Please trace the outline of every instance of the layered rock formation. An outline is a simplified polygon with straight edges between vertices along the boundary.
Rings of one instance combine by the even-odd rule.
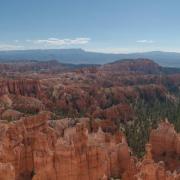
[[[130,155],[128,146],[122,134],[118,134],[114,136],[103,132],[100,128],[97,133],[88,134],[87,130],[83,124],[78,124],[74,127],[65,129],[63,136],[58,138],[56,131],[48,126],[47,122],[48,118],[46,112],[35,116],[23,118],[20,120],[9,124],[1,123],[1,148],[0,161],[5,167],[9,162],[15,171],[15,180],[22,180],[28,179],[41,180],[77,179],[106,179],[109,177],[119,177],[126,171],[131,163],[133,163],[133,159]]]
[[[118,132],[113,135],[110,133],[106,133],[101,130],[101,125],[96,124],[95,127],[99,127],[97,132],[88,133],[87,124],[88,119],[80,119],[76,125],[70,124],[66,124],[64,119],[55,124],[53,128],[49,126],[48,119],[50,119],[50,113],[46,112],[42,112],[35,116],[24,117],[17,121],[9,123],[3,122],[0,123],[0,179],[5,180],[74,180],[99,180],[97,179],[106,180],[112,178],[121,178],[124,180],[180,180],[180,174],[178,174],[178,162],[172,166],[168,166],[166,162],[174,162],[177,158],[173,160],[172,153],[176,153],[177,157],[179,154],[179,136],[174,130],[173,126],[166,122],[161,124],[157,130],[153,130],[151,134],[150,141],[151,144],[146,144],[146,154],[142,161],[138,160],[134,157],[133,157],[123,134]],[[168,154],[168,158],[171,157],[171,161],[166,161],[167,158],[162,159],[160,158],[164,157],[164,152]],[[173,170],[175,173],[172,173],[166,170]]]
[[[161,161],[157,163],[155,163],[152,157],[152,153],[151,152],[152,148],[151,144],[146,144],[146,153],[142,161],[137,163],[137,174],[133,177],[138,180],[179,180],[180,178],[180,174],[174,173],[173,175],[170,171],[166,171],[165,166],[163,161]]]
[[[1,80],[0,83],[0,95],[8,94],[12,94],[26,96],[31,96],[35,97],[39,96],[41,91],[40,89],[40,85],[39,81],[35,80],[27,80],[29,79],[23,80],[19,79],[15,80],[11,80],[7,79],[9,80]]]
[[[157,161],[161,161],[165,162],[165,167],[172,171],[177,170],[175,171],[180,172],[180,134],[176,133],[176,132],[173,125],[171,124],[166,120],[165,122],[160,123],[158,128],[152,131],[150,135],[150,143],[152,144],[152,148],[153,158]]]
[[[23,179],[31,179],[33,167],[34,166],[33,159],[33,150],[32,152],[34,140],[33,139],[39,135],[40,138],[41,131],[46,130],[46,126],[47,126],[46,122],[47,116],[46,114],[39,114],[38,116],[26,118],[25,119],[23,118],[19,121],[7,124],[3,123],[1,125],[1,151],[0,158],[2,163],[11,163],[13,166],[15,170],[15,175],[16,179],[20,180]]]
[[[15,171],[13,165],[10,163],[0,163],[0,179],[3,180],[14,180],[15,178]]]

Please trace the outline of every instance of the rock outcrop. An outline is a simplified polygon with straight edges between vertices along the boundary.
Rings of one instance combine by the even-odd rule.
[[[9,80],[1,80],[0,83],[0,95],[9,94],[19,95],[26,96],[31,96],[36,97],[40,96],[41,91],[40,82],[37,80],[33,80],[29,79],[21,80],[22,79],[13,80],[7,79]]]
[[[47,113],[41,113],[36,116],[22,118],[18,121],[7,124],[8,123],[1,123],[0,131],[1,135],[1,139],[0,143],[1,145],[0,162],[3,163],[3,167],[9,163],[12,167],[12,175],[14,167],[16,180],[25,180],[29,179],[38,180],[49,180],[70,179],[74,180],[87,179],[106,179],[110,177],[120,177],[129,167],[134,162],[130,154],[130,152],[124,136],[121,134],[112,135],[108,133],[105,133],[99,128],[98,132],[89,134],[83,123],[79,123],[74,127],[68,128],[64,131],[64,135],[58,138],[57,132],[48,125],[48,117]]]
[[[180,134],[176,133],[176,132],[173,125],[171,124],[166,120],[165,122],[161,122],[159,125],[159,127],[151,132],[150,137],[150,142],[152,145],[152,151],[153,157],[155,160],[156,161],[163,161],[165,164],[166,168],[172,171],[176,170],[176,171],[180,172],[180,159],[179,161],[180,155]]]
[[[2,114],[1,119],[4,120],[12,121],[20,119],[21,116],[22,118],[23,114],[24,113],[21,113],[18,111],[10,109],[5,110]]]
[[[0,179],[3,180],[15,180],[15,171],[13,165],[10,163],[0,163]]]
[[[8,123],[4,121],[0,122],[0,179],[5,180],[90,180],[88,179],[96,180],[100,179],[105,180],[112,178],[121,178],[124,180],[180,180],[180,174],[178,170],[179,165],[179,161],[177,157],[179,157],[179,135],[175,132],[174,127],[167,122],[161,123],[158,129],[152,131],[150,138],[150,144],[146,144],[146,153],[142,161],[132,156],[131,152],[124,136],[121,132],[112,133],[102,132],[101,125],[104,129],[109,122],[100,123],[95,120],[95,127],[91,133],[89,133],[87,124],[88,118],[80,119],[76,125],[76,123],[72,124],[65,119],[61,122],[60,120],[53,125],[49,121],[51,113],[47,112],[42,112],[37,115],[28,117],[22,117],[20,120]],[[100,129],[96,130],[97,126]]]
[[[44,105],[41,100],[37,99],[37,98],[25,96],[22,96],[18,95],[20,96],[15,96],[11,99],[13,99],[13,103],[12,105],[13,109],[20,111],[20,112],[33,114],[37,113],[45,109]]]
[[[166,171],[165,166],[163,161],[161,161],[157,163],[155,163],[152,157],[152,155],[151,151],[152,147],[151,144],[146,144],[146,153],[142,161],[137,163],[137,174],[134,176],[136,180],[179,180],[180,178],[180,174],[174,173],[174,174],[169,171]],[[126,179],[126,177],[122,178],[125,179]]]
[[[4,107],[11,107],[13,102],[12,101],[10,97],[7,95],[5,94],[1,96],[0,99],[0,105]]]

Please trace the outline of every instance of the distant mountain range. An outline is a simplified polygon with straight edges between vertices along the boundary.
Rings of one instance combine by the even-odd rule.
[[[180,67],[180,53],[170,52],[166,52],[156,51],[139,53],[121,54],[104,53],[92,52],[86,51],[82,49],[46,49],[44,50],[24,50],[4,51],[0,51],[0,62],[4,61],[25,60],[36,60],[40,61],[57,60],[62,63],[75,64],[103,64],[112,62],[118,60],[124,59],[128,59],[145,58],[154,60],[154,61],[162,66],[173,67]]]

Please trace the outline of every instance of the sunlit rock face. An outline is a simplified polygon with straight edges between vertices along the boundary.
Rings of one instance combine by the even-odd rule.
[[[73,127],[66,128],[62,136],[59,136],[55,129],[52,129],[48,124],[48,113],[44,112],[38,115],[30,117],[25,117],[15,122],[9,123],[1,123],[1,143],[1,149],[0,160],[3,165],[2,171],[7,165],[11,166],[12,172],[12,176],[14,175],[16,180],[24,180],[28,179],[43,180],[70,179],[74,180],[85,179],[107,179],[110,177],[119,177],[128,169],[130,164],[134,163],[132,157],[130,156],[129,149],[124,136],[122,134],[112,135],[108,133],[104,133],[101,128],[95,133],[89,134],[87,129],[83,123],[79,123]]]
[[[137,172],[134,177],[137,180],[178,180],[180,179],[180,175],[179,175],[175,172],[176,173],[171,173],[171,172],[166,170],[164,162],[161,161],[157,163],[156,164],[152,158],[152,145],[150,144],[146,144],[146,153],[142,161],[137,163],[136,165],[137,167]],[[126,177],[125,178],[126,180]]]
[[[103,132],[100,128],[97,133],[88,134],[87,130],[83,124],[78,124],[74,127],[65,129],[64,136],[58,139],[55,146],[55,150],[52,153],[51,163],[46,164],[43,168],[39,169],[33,179],[37,180],[44,179],[70,179],[74,180],[85,179],[108,179],[108,177],[120,177],[126,170],[129,166],[131,159],[129,152],[129,149],[125,140],[122,136],[120,137],[112,136]],[[48,172],[45,175],[44,172]]]
[[[14,168],[11,163],[0,163],[0,179],[3,180],[15,180],[15,172]]]
[[[180,172],[180,134],[176,133],[174,126],[167,121],[160,123],[158,128],[152,131],[150,135],[150,142],[152,145],[152,151],[153,157],[155,160],[156,161],[164,161],[166,168],[167,168],[172,171],[176,170],[176,171]]]
[[[0,179],[5,180],[91,180],[107,180],[111,178],[120,178],[124,180],[179,180],[180,176],[178,173],[178,165],[173,158],[169,159],[162,159],[164,151],[170,153],[175,152],[177,156],[179,152],[179,137],[172,126],[167,122],[160,124],[159,128],[152,131],[150,138],[150,144],[146,144],[146,153],[142,160],[139,160],[133,156],[129,148],[124,135],[120,132],[110,133],[112,132],[103,132],[101,125],[104,129],[109,123],[108,121],[105,123],[94,122],[94,128],[91,133],[87,131],[89,128],[87,125],[90,119],[86,118],[81,118],[78,123],[73,123],[68,119],[59,120],[53,125],[49,122],[51,113],[44,111],[35,116],[23,117],[20,120],[8,123],[4,121],[0,122]],[[167,138],[167,142],[162,139],[167,137],[166,136],[165,132],[175,140]],[[174,164],[167,167],[167,162]],[[157,139],[161,137],[161,141]],[[173,147],[176,150],[172,151]],[[173,172],[171,169],[173,166]]]
[[[33,174],[34,164],[34,150],[34,139],[38,139],[37,137],[38,135],[40,139],[43,139],[45,135],[49,141],[49,146],[51,145],[51,141],[53,141],[53,138],[49,139],[51,137],[50,134],[44,132],[47,128],[47,115],[42,113],[36,116],[23,118],[15,122],[14,122],[7,124],[8,123],[1,124],[1,151],[0,158],[2,163],[6,163],[7,162],[12,164],[15,170],[15,176],[17,180],[31,178],[32,172]],[[41,138],[42,133],[44,136]]]

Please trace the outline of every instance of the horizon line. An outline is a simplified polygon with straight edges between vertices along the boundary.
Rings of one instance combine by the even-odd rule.
[[[167,53],[176,53],[180,54],[180,51],[173,51],[159,50],[143,51],[137,51],[125,52],[121,52],[105,51],[88,49],[78,48],[31,48],[29,49],[14,49],[0,50],[0,52],[8,52],[23,51],[38,51],[53,50],[80,50],[86,52],[98,53],[107,54],[129,54],[144,53],[150,53],[154,52]]]

